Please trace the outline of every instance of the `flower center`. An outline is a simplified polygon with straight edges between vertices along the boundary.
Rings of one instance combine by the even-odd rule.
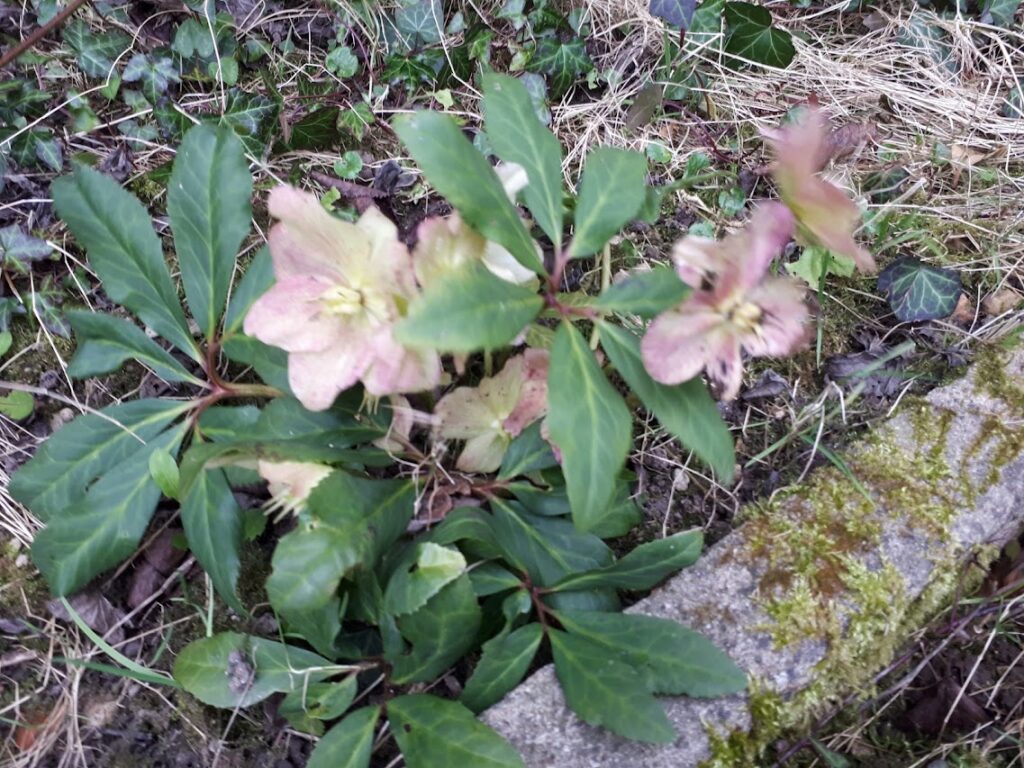
[[[383,322],[387,319],[388,311],[387,303],[383,296],[375,292],[340,285],[336,285],[321,295],[319,299],[326,312],[336,315],[353,317],[359,315],[364,315],[373,322],[378,323]]]
[[[745,331],[757,331],[762,315],[762,309],[754,303],[746,302],[741,304],[732,310],[729,316],[730,321]]]

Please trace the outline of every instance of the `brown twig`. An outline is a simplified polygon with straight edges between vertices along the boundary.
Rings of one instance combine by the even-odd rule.
[[[68,5],[47,23],[40,27],[19,43],[0,56],[0,70],[34,46],[55,29],[63,24],[86,0],[73,0]]]

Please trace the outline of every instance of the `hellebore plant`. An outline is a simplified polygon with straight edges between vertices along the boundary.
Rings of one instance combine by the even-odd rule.
[[[599,256],[603,275],[611,275],[609,240],[633,219],[654,217],[661,192],[647,187],[646,158],[638,153],[600,147],[587,156],[575,198],[562,187],[562,147],[537,118],[526,87],[508,76],[484,75],[485,128],[501,166],[496,170],[448,115],[423,113],[396,118],[394,128],[425,175],[456,211],[422,223],[412,253],[398,238],[395,224],[371,207],[353,224],[334,217],[310,194],[285,185],[271,191],[269,247],[257,251],[232,290],[237,254],[250,233],[252,182],[240,140],[226,127],[196,126],[175,156],[167,207],[191,325],[144,206],[108,177],[84,166],[53,184],[55,208],[88,255],[106,291],[163,341],[155,340],[130,320],[84,312],[70,314],[79,345],[69,371],[82,378],[110,372],[131,358],[174,387],[175,397],[134,400],[80,417],[50,438],[12,479],[9,491],[47,524],[33,544],[32,557],[56,595],[69,595],[133,555],[154,515],[179,515],[188,545],[225,607],[244,617],[252,608],[236,591],[245,540],[262,535],[275,546],[265,596],[281,624],[279,641],[226,630],[191,643],[175,659],[174,681],[208,705],[237,709],[283,693],[278,710],[295,728],[321,737],[309,765],[366,767],[386,732],[411,765],[523,765],[513,748],[473,717],[517,685],[547,642],[569,705],[585,720],[632,739],[667,743],[677,737],[655,694],[714,697],[744,689],[745,673],[703,637],[672,621],[619,613],[618,590],[648,590],[701,554],[700,531],[681,532],[637,547],[618,558],[602,539],[624,535],[641,520],[627,465],[635,422],[623,394],[627,390],[687,449],[728,484],[735,462],[731,437],[701,376],[703,371],[727,399],[740,388],[743,356],[789,355],[805,341],[808,313],[799,283],[773,275],[772,264],[793,234],[872,263],[853,243],[853,204],[815,174],[796,142],[821,140],[820,118],[773,134],[782,203],[762,202],[745,227],[719,241],[687,237],[675,246],[671,268],[635,273],[594,295],[564,291],[564,272],[572,260]],[[480,656],[457,701],[409,690],[435,682],[470,652]],[[272,531],[253,525],[232,490],[267,481]]]

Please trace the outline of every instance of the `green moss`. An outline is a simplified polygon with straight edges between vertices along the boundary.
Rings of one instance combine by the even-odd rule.
[[[957,591],[978,583],[996,552],[986,548],[976,553],[969,574],[955,567],[937,567],[926,590],[911,602],[900,570],[877,555],[884,530],[905,525],[909,533],[924,533],[931,547],[924,555],[946,566],[964,559],[951,535],[951,525],[966,503],[972,503],[988,484],[997,481],[1001,469],[1024,453],[1024,439],[997,418],[983,425],[977,444],[967,450],[968,457],[982,453],[994,468],[983,484],[972,482],[968,472],[950,466],[946,458],[949,435],[956,416],[919,400],[906,402],[902,411],[912,427],[910,437],[898,439],[885,429],[869,436],[847,461],[851,477],[833,467],[817,471],[809,483],[748,509],[749,519],[741,530],[746,542],[734,555],[765,563],[756,597],[772,621],[762,627],[779,646],[809,640],[826,642],[829,650],[816,671],[814,683],[779,707],[755,709],[754,703],[764,701],[764,693],[755,693],[750,701],[754,727],[750,733],[709,734],[714,752],[708,768],[729,768],[752,765],[766,744],[785,731],[806,728],[814,714],[866,681],[893,659],[906,636],[932,618]],[[1024,389],[1008,377],[1002,357],[992,356],[976,373],[979,388],[1008,404],[1015,414],[1024,414]]]
[[[723,735],[710,728],[708,734],[713,758],[702,764],[702,768],[746,768],[757,764],[770,740],[788,727],[788,713],[791,707],[782,697],[755,681],[751,681],[748,702],[753,728],[748,732],[733,731]]]

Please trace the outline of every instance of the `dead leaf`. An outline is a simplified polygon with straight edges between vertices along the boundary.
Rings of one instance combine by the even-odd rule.
[[[1011,288],[1002,288],[987,295],[982,301],[982,308],[985,313],[990,316],[996,316],[1001,315],[1014,309],[1019,305],[1024,298],[1020,293]]]
[[[991,720],[990,714],[966,692],[960,696],[961,685],[948,677],[943,679],[925,693],[923,697],[901,717],[901,727],[905,730],[915,731],[928,736],[937,737],[945,732],[956,733],[967,731]]]
[[[976,311],[973,301],[965,294],[961,294],[950,318],[955,323],[965,326],[970,326],[975,321]]]
[[[135,609],[151,597],[186,556],[186,552],[175,545],[175,541],[182,533],[181,528],[167,528],[159,534],[143,552],[143,557],[138,563],[132,573],[127,602],[130,609]]]
[[[822,148],[822,156],[818,156],[822,169],[830,160],[835,161],[848,157],[863,148],[879,136],[878,124],[867,122],[847,124],[835,129],[827,136]]]
[[[73,596],[68,602],[83,622],[98,634],[104,637],[112,645],[117,645],[124,640],[124,630],[120,627],[110,631],[124,616],[123,612],[116,608],[103,596],[98,591],[89,589]],[[64,622],[73,622],[70,615],[60,600],[52,600],[46,606],[54,617]]]

